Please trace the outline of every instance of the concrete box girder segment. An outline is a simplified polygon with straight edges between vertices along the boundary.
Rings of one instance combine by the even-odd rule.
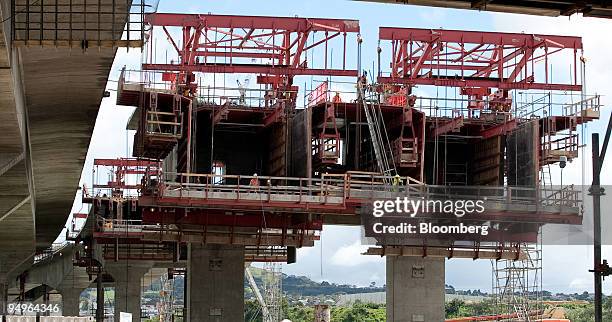
[[[0,121],[0,134],[0,189],[0,279],[12,280],[22,269],[30,264],[34,253],[34,200],[29,149],[27,138],[27,112],[23,100],[23,94],[21,86],[21,68],[19,58],[11,48],[11,22],[3,19],[0,25]],[[0,17],[6,17],[10,11],[10,2],[0,2]]]
[[[63,227],[73,202],[98,110],[116,50],[114,46],[92,50],[85,48],[97,46],[98,41],[120,40],[132,0],[116,1],[105,0],[85,5],[86,1],[74,0],[69,3],[58,0],[33,4],[27,0],[3,1],[3,18],[14,12],[14,19],[7,20],[5,25],[12,29],[4,38],[24,43],[14,45],[12,59],[17,63],[13,67],[15,74],[20,76],[19,84],[23,84],[24,111],[20,114],[24,117],[23,126],[27,125],[29,135],[26,144],[32,150],[24,156],[33,181],[33,206],[36,210],[36,239],[30,238],[40,248],[46,248],[57,236]],[[81,50],[75,50],[60,44],[66,40],[81,42]],[[57,47],[51,49],[39,44],[51,41],[56,43]],[[38,45],[33,45],[33,40],[40,41]],[[0,128],[7,126],[4,121]]]

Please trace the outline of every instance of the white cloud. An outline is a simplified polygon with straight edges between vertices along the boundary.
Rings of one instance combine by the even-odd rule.
[[[345,267],[353,267],[361,265],[368,263],[373,263],[382,262],[385,260],[377,256],[371,256],[361,255],[367,250],[368,246],[366,245],[362,245],[360,240],[356,240],[356,241],[349,245],[338,248],[336,252],[331,256],[331,262],[333,265]]]
[[[570,291],[581,292],[592,288],[592,282],[594,282],[590,279],[580,278],[575,278],[569,283],[569,287]]]

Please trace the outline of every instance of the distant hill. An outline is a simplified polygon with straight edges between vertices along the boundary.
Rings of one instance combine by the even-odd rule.
[[[307,277],[283,274],[282,287],[284,294],[296,296],[318,296],[340,294],[348,294],[365,293],[380,292],[386,289],[383,287],[378,287],[374,286],[370,287],[358,287],[354,285],[341,284],[341,285],[324,281],[320,282],[316,282]],[[251,271],[258,287],[262,288],[265,271],[259,268],[251,267]],[[248,288],[247,293],[250,293],[250,287],[245,279],[245,287]]]
[[[282,290],[286,295],[295,296],[325,296],[341,294],[350,294],[365,293],[384,292],[386,288],[373,286],[370,287],[358,287],[354,285],[341,284],[341,285],[324,281],[320,282],[316,282],[307,277],[283,274],[282,283]],[[266,278],[266,271],[260,268],[255,267],[251,267],[250,270],[260,290],[264,287],[264,278]],[[183,296],[184,280],[182,276],[177,276],[174,280],[174,295],[177,300],[183,300]],[[154,300],[157,296],[160,286],[160,282],[153,282],[149,288],[147,295]],[[248,297],[253,293],[245,277],[244,285],[245,293]]]

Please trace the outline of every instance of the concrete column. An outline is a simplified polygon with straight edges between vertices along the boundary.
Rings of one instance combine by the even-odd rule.
[[[386,320],[397,322],[437,322],[444,321],[445,317],[444,303],[445,299],[445,263],[443,258],[429,258],[394,256],[387,256],[386,263]]]
[[[118,262],[108,264],[104,269],[113,276],[115,283],[115,295],[114,320],[118,322],[120,318],[120,312],[132,313],[132,321],[140,321],[141,311],[141,278],[151,269],[152,265],[143,263],[133,263]]]
[[[232,322],[244,320],[244,246],[218,245],[208,245],[204,246],[191,244],[189,254],[187,274],[188,298],[188,312],[187,321],[210,322]]]
[[[3,319],[1,318],[9,312],[7,312],[8,298],[8,283],[6,279],[1,276],[0,277],[0,319]]]
[[[78,317],[80,313],[80,296],[83,290],[79,288],[67,288],[59,290],[62,297],[62,315],[68,317]]]
[[[96,301],[96,322],[104,322],[105,305],[104,296],[104,287],[102,279],[103,279],[102,274],[98,274],[96,280],[96,294],[97,292]]]

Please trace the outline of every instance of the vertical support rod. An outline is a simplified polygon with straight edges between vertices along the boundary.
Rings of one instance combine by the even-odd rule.
[[[612,129],[612,115],[609,120],[605,135],[602,149],[600,154],[599,145],[599,133],[592,133],[592,147],[593,169],[593,181],[589,191],[593,199],[594,227],[594,268],[592,271],[594,274],[594,290],[595,294],[594,298],[595,322],[602,322],[602,276],[609,274],[609,267],[602,265],[601,250],[601,197],[604,193],[604,189],[600,185],[600,178],[601,170],[609,142]]]
[[[595,322],[602,322],[602,278],[600,269],[601,267],[601,224],[600,201],[600,175],[599,171],[600,167],[599,142],[599,133],[592,133],[592,148],[593,170],[593,181],[590,190],[593,200],[594,228],[594,268],[593,272],[594,276],[594,298]]]
[[[193,111],[192,106],[192,102],[191,100],[188,104],[188,116],[187,143],[187,173],[192,173],[191,155],[192,149],[192,121],[193,123],[192,116]],[[179,108],[182,103],[182,99],[179,104]]]
[[[96,283],[96,289],[97,293],[96,300],[97,305],[96,306],[96,321],[99,322],[103,322],[104,320],[104,302],[105,304],[104,297],[104,288],[102,279],[102,275],[100,272],[97,276]]]

